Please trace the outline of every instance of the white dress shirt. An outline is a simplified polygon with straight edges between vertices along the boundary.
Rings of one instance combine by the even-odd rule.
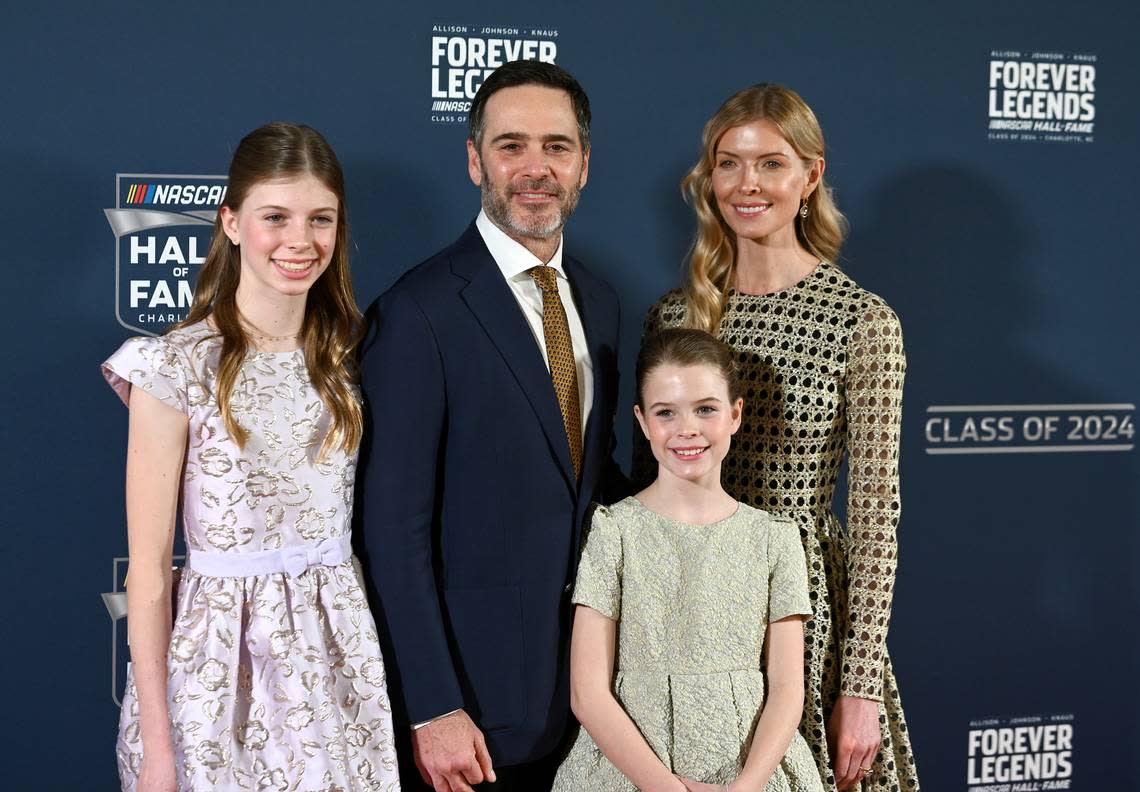
[[[549,365],[543,326],[543,292],[528,273],[528,269],[545,264],[536,256],[494,224],[481,209],[476,221],[476,226],[511,290],[534,336],[538,348],[548,369]],[[565,310],[574,352],[582,414],[581,425],[584,434],[592,403],[593,389],[593,366],[580,316],[574,300],[572,290],[562,265],[563,242],[560,237],[558,248],[547,265],[556,269],[559,294]]]

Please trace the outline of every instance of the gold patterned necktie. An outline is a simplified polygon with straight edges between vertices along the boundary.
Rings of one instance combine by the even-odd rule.
[[[561,413],[576,478],[581,474],[582,454],[581,406],[574,352],[567,317],[558,290],[556,269],[549,266],[536,266],[527,271],[543,293],[543,328],[551,378]]]

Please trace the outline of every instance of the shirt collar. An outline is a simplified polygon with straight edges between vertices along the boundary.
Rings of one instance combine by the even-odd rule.
[[[476,220],[476,226],[488,249],[506,280],[510,280],[536,266],[542,266],[544,263],[520,243],[510,237],[489,218],[481,209]],[[562,263],[563,255],[563,239],[560,235],[558,247],[550,261],[545,263],[555,269],[560,277],[566,278]]]

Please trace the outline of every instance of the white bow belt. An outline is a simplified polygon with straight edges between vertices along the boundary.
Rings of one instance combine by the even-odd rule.
[[[327,538],[321,541],[287,547],[276,550],[249,552],[193,552],[188,555],[187,566],[196,573],[212,577],[252,577],[284,572],[294,578],[313,566],[336,566],[352,558],[351,535],[346,535]]]

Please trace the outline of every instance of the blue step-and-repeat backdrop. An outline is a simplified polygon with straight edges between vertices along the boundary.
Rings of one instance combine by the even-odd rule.
[[[5,636],[2,788],[17,790],[111,790],[117,788],[113,750],[126,655],[124,619],[116,618],[126,556],[123,483],[127,413],[99,375],[98,364],[129,335],[156,331],[185,313],[233,148],[244,133],[269,120],[294,120],[320,128],[338,152],[347,173],[355,284],[362,306],[409,267],[455,238],[477,212],[478,198],[464,167],[467,100],[493,64],[516,57],[551,58],[577,76],[591,96],[595,116],[590,181],[568,230],[567,247],[615,286],[622,299],[624,412],[631,403],[632,364],[644,311],[677,282],[694,224],[677,185],[698,154],[701,125],[729,93],[759,80],[789,84],[812,104],[829,139],[828,177],[853,228],[841,265],[891,303],[902,319],[909,357],[902,458],[901,560],[889,641],[925,790],[1140,790],[1136,777],[1140,594],[1135,403],[1139,398],[1140,276],[1134,250],[1140,205],[1138,6],[1127,2],[775,3],[565,2],[279,3],[25,3],[6,6],[1,31],[4,307],[7,371],[2,393]],[[620,460],[628,464],[631,421],[620,420]]]

